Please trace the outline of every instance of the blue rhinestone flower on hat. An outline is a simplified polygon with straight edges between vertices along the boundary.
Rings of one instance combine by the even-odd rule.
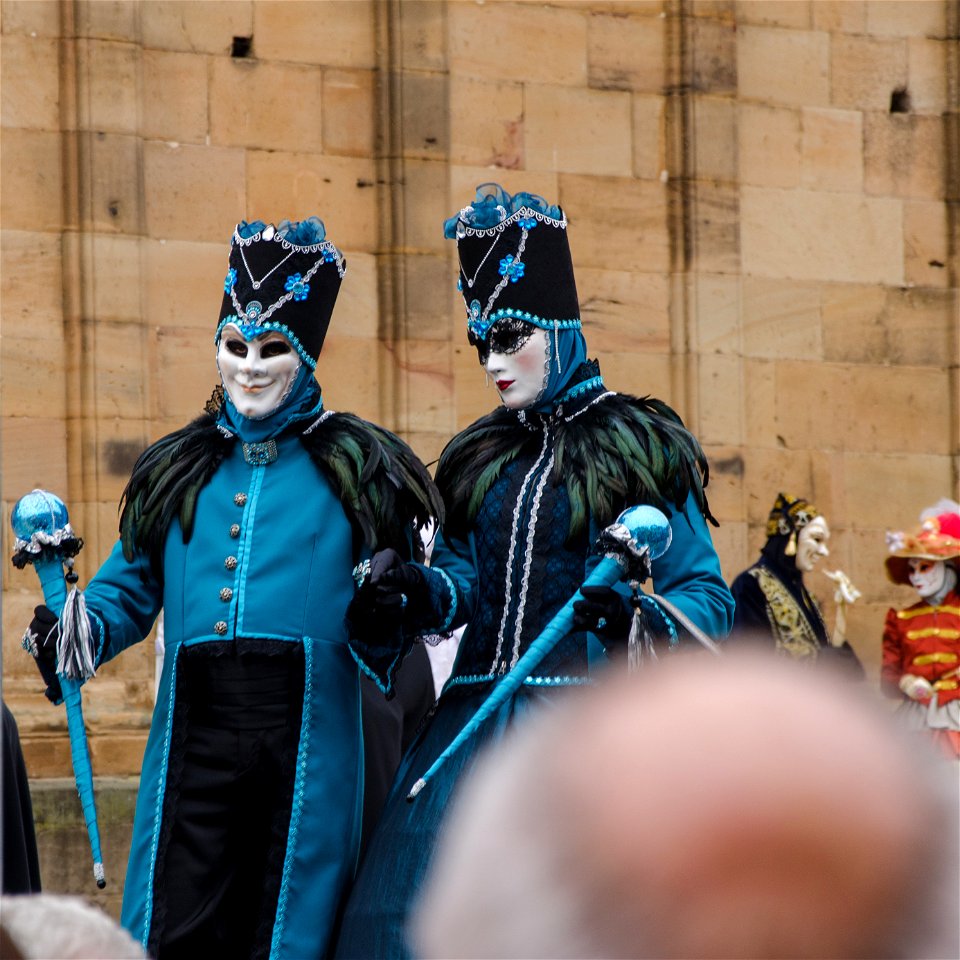
[[[511,254],[500,260],[499,269],[499,275],[509,277],[510,282],[515,283],[524,276],[525,264],[519,260],[515,260],[514,256]]]
[[[300,272],[287,277],[285,286],[285,290],[292,293],[294,301],[303,301],[307,298],[310,288],[310,284],[303,281]]]
[[[231,267],[227,273],[224,282],[224,292],[229,293],[236,281],[237,277],[237,271]]]

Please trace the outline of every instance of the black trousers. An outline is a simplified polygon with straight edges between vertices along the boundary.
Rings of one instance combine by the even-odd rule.
[[[180,667],[184,708],[176,718],[174,740],[180,759],[171,763],[157,873],[157,898],[151,947],[160,960],[205,957],[257,958],[268,957],[288,834],[303,697],[303,654],[298,645],[286,644],[269,654],[197,648],[183,651]]]

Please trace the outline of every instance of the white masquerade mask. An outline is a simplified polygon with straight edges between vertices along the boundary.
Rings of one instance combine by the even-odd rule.
[[[934,597],[942,591],[945,585],[947,576],[947,565],[942,561],[937,561],[911,557],[908,561],[909,571],[908,576],[911,584],[920,596],[925,599]]]
[[[217,362],[224,388],[238,411],[249,419],[262,419],[275,411],[282,403],[292,388],[302,361],[286,337],[273,330],[250,341],[246,341],[235,325],[229,323],[223,329],[218,347]]]
[[[542,396],[546,386],[549,373],[550,350],[549,337],[546,331],[526,324],[530,332],[526,339],[518,338],[518,344],[509,352],[496,352],[498,345],[494,337],[490,338],[489,351],[486,355],[483,364],[488,375],[496,384],[501,400],[506,407],[517,410],[530,407]]]
[[[823,517],[817,516],[803,527],[799,532],[797,540],[796,567],[803,572],[811,572],[821,559],[830,555],[825,542],[831,537],[828,525]]]

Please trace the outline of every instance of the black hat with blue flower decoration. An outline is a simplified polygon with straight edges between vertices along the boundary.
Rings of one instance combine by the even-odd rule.
[[[342,253],[327,239],[323,222],[317,216],[300,221],[283,220],[275,227],[260,220],[238,224],[233,234],[216,341],[227,324],[235,324],[247,341],[268,331],[278,331],[288,338],[306,364],[315,369],[346,267]]]
[[[444,227],[445,237],[457,240],[460,268],[458,284],[467,312],[468,329],[472,339],[485,340],[494,324],[508,316],[550,331],[581,328],[580,313],[566,227],[567,221],[561,208],[534,194],[524,193],[510,194],[497,184],[489,183],[478,186],[474,202],[446,221]]]

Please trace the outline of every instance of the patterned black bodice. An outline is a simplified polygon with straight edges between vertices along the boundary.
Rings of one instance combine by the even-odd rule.
[[[478,581],[477,613],[464,636],[455,672],[456,684],[496,677],[510,669],[583,581],[589,544],[586,532],[566,543],[570,517],[570,505],[566,488],[552,479],[554,426],[549,423],[532,433],[520,456],[507,467],[485,497],[474,528]],[[587,673],[586,634],[568,634],[538,667],[535,677],[584,677]]]

